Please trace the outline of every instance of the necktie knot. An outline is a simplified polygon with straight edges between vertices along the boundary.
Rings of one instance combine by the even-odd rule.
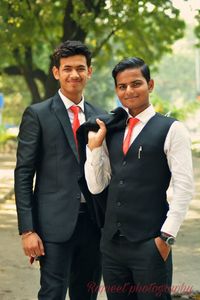
[[[123,151],[126,156],[126,154],[130,146],[131,137],[134,126],[139,122],[139,119],[135,118],[130,118],[128,121],[128,129],[127,134],[124,140],[123,145]]]
[[[73,115],[78,115],[79,111],[80,111],[80,107],[78,106],[73,105],[73,106],[70,107],[70,110],[75,114]]]
[[[138,123],[139,119],[135,118],[131,118],[128,120],[128,124],[129,128],[133,129],[134,126]]]

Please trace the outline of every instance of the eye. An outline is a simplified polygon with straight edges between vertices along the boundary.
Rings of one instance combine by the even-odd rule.
[[[79,67],[77,70],[77,72],[83,72],[87,69],[84,67]]]
[[[142,84],[142,82],[140,81],[136,81],[132,83],[131,86],[131,87],[136,88],[141,86]]]
[[[119,88],[118,89],[122,91],[126,90],[126,86],[125,85],[121,85],[117,87]]]
[[[69,67],[65,67],[64,70],[66,72],[71,72],[71,68]]]

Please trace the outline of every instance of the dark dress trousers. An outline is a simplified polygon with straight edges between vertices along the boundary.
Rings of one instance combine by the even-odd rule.
[[[22,233],[31,230],[37,232],[44,244],[45,250],[45,256],[40,258],[41,272],[41,288],[38,295],[38,299],[49,299],[64,300],[68,285],[71,300],[89,300],[96,299],[96,294],[88,292],[87,285],[91,280],[99,283],[101,275],[99,244],[100,234],[96,221],[94,206],[84,178],[83,169],[80,163],[71,125],[66,109],[58,93],[55,96],[43,102],[30,106],[25,110],[20,127],[17,155],[17,163],[15,171],[15,190],[19,232]],[[92,116],[103,113],[101,109],[96,108],[85,101],[85,112],[86,119]],[[83,194],[86,201],[84,208],[80,207],[81,193]]]

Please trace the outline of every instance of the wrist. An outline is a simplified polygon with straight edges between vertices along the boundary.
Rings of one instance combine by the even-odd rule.
[[[27,232],[23,232],[21,235],[22,239],[23,239],[29,236],[35,232],[32,231],[25,231]]]
[[[168,246],[170,246],[174,245],[175,241],[175,238],[171,235],[167,233],[161,232],[160,237]]]
[[[93,150],[101,147],[103,142],[94,142],[96,143],[92,142],[88,142],[88,145],[87,145],[90,150],[90,151],[94,151]]]

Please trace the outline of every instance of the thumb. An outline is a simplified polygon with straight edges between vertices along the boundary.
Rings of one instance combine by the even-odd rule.
[[[106,127],[104,122],[97,118],[96,121],[99,126],[101,130],[106,131]]]

